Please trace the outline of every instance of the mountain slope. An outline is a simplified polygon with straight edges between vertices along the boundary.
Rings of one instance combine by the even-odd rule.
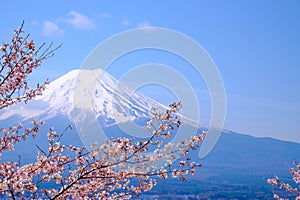
[[[263,177],[269,177],[275,175],[282,176],[285,178],[290,176],[289,169],[294,160],[300,160],[300,144],[292,142],[283,141],[271,138],[259,138],[243,134],[240,134],[229,131],[230,132],[223,132],[216,146],[208,156],[202,160],[204,172],[205,171],[210,174],[214,174],[208,179],[221,180],[221,179],[233,182],[241,182],[246,183],[250,180],[258,182],[262,181]]]

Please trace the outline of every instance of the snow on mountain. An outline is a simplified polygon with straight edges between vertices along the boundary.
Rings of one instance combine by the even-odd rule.
[[[93,101],[94,107],[94,111],[100,123],[100,126],[109,126],[115,124],[134,120],[140,118],[149,118],[149,111],[152,106],[158,106],[165,107],[157,102],[137,92],[130,94],[130,89],[120,83],[113,77],[105,71],[101,71],[102,75],[97,78],[97,83],[95,89]],[[11,117],[16,117],[21,121],[37,118],[40,120],[47,120],[59,116],[63,116],[72,121],[73,95],[76,85],[77,77],[79,72],[86,73],[87,76],[95,74],[95,70],[86,70],[82,71],[78,70],[74,70],[69,72],[61,77],[50,83],[46,90],[44,91],[42,96],[38,96],[27,104],[20,103],[12,107],[5,108],[0,111],[0,120],[5,120]],[[118,90],[114,90],[117,86]]]

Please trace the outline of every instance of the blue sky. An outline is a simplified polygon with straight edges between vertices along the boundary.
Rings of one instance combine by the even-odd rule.
[[[25,20],[25,31],[31,34],[31,38],[40,43],[45,42],[58,44],[62,43],[63,47],[58,51],[56,56],[45,63],[31,78],[31,82],[40,81],[46,78],[53,80],[73,69],[77,69],[92,49],[101,42],[113,35],[123,31],[139,27],[160,27],[172,29],[188,35],[204,47],[217,65],[223,79],[227,96],[227,111],[225,128],[239,132],[251,134],[257,136],[267,136],[292,141],[300,142],[300,52],[300,2],[296,0],[280,1],[179,1],[112,1],[67,1],[63,0],[45,1],[12,1],[1,1],[0,32],[0,41],[4,42],[9,40],[12,34],[12,30],[19,26],[22,20]],[[208,123],[210,109],[209,98],[204,82],[192,76],[193,72],[183,60],[167,53],[155,51],[146,52],[126,56],[115,62],[109,72],[118,78],[129,69],[143,63],[154,62],[166,64],[173,67],[181,73],[188,77],[198,96],[201,113],[201,120]],[[175,97],[164,89],[152,86],[140,89],[145,93],[166,103]]]

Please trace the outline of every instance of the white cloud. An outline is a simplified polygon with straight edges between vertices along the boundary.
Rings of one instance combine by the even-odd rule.
[[[82,14],[75,11],[71,11],[68,14],[72,17],[64,19],[61,20],[72,25],[77,29],[90,30],[97,28],[93,21],[86,16]]]
[[[64,34],[64,30],[58,27],[60,26],[57,25],[53,22],[49,21],[45,21],[43,24],[43,30],[44,34],[48,36],[51,35],[62,35]]]
[[[145,28],[146,31],[154,31],[155,30],[155,26],[154,28],[148,21],[144,21],[140,23],[136,26],[139,28]]]

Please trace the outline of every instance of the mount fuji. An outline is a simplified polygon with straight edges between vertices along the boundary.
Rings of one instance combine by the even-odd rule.
[[[166,107],[162,105],[150,98],[145,96],[138,92],[131,94],[129,92],[129,88],[121,84],[113,77],[109,74],[101,70],[102,76],[97,78],[97,83],[94,95],[94,111],[98,120],[99,120],[100,126],[105,127],[117,124],[150,117],[149,112],[151,107],[158,106],[162,108]],[[55,118],[59,116],[68,118],[71,121],[73,121],[72,112],[73,95],[76,85],[76,81],[80,70],[73,70],[52,82],[49,85],[44,92],[42,96],[38,96],[27,104],[18,104],[12,107],[7,108],[0,110],[0,120],[7,120],[11,118],[18,121],[25,121],[34,119],[47,120]],[[84,70],[80,73],[84,73],[88,76],[93,74],[94,70]],[[116,93],[115,89],[118,85],[118,90]]]
[[[249,184],[249,180],[256,184],[263,182],[262,177],[277,175],[289,176],[287,164],[291,163],[293,159],[300,160],[300,144],[269,138],[258,138],[248,135],[235,133],[231,131],[224,130],[218,142],[210,154],[201,161],[203,164],[202,173],[196,176],[196,179],[216,181],[220,180],[229,182],[234,184],[239,183]],[[92,70],[73,70],[54,81],[49,84],[42,96],[38,96],[27,104],[22,103],[0,110],[0,127],[4,128],[21,122],[26,126],[34,119],[46,121],[46,125],[51,127],[54,126],[58,132],[63,131],[69,124],[73,124],[74,116],[74,94],[79,73],[86,73],[87,77],[95,75]],[[102,76],[97,78],[92,100],[93,104],[92,109],[100,126],[113,134],[120,131],[116,128],[118,124],[126,124],[134,121],[138,124],[145,123],[150,116],[150,107],[166,108],[167,107],[146,96],[138,92],[131,93],[131,89],[122,84],[108,73],[101,71]],[[35,144],[47,146],[46,132],[49,127],[45,127],[35,140],[22,143],[16,147],[14,152],[6,159],[11,159],[13,155],[18,160],[18,155],[22,153],[22,159],[28,162],[34,159],[36,150]],[[62,142],[78,146],[82,146],[82,141],[78,134],[71,133],[64,136]],[[195,126],[194,122],[185,117],[183,117],[189,126]],[[86,91],[82,90],[82,96],[84,97]],[[191,158],[199,159],[196,154]],[[70,132],[76,132],[75,129]]]

